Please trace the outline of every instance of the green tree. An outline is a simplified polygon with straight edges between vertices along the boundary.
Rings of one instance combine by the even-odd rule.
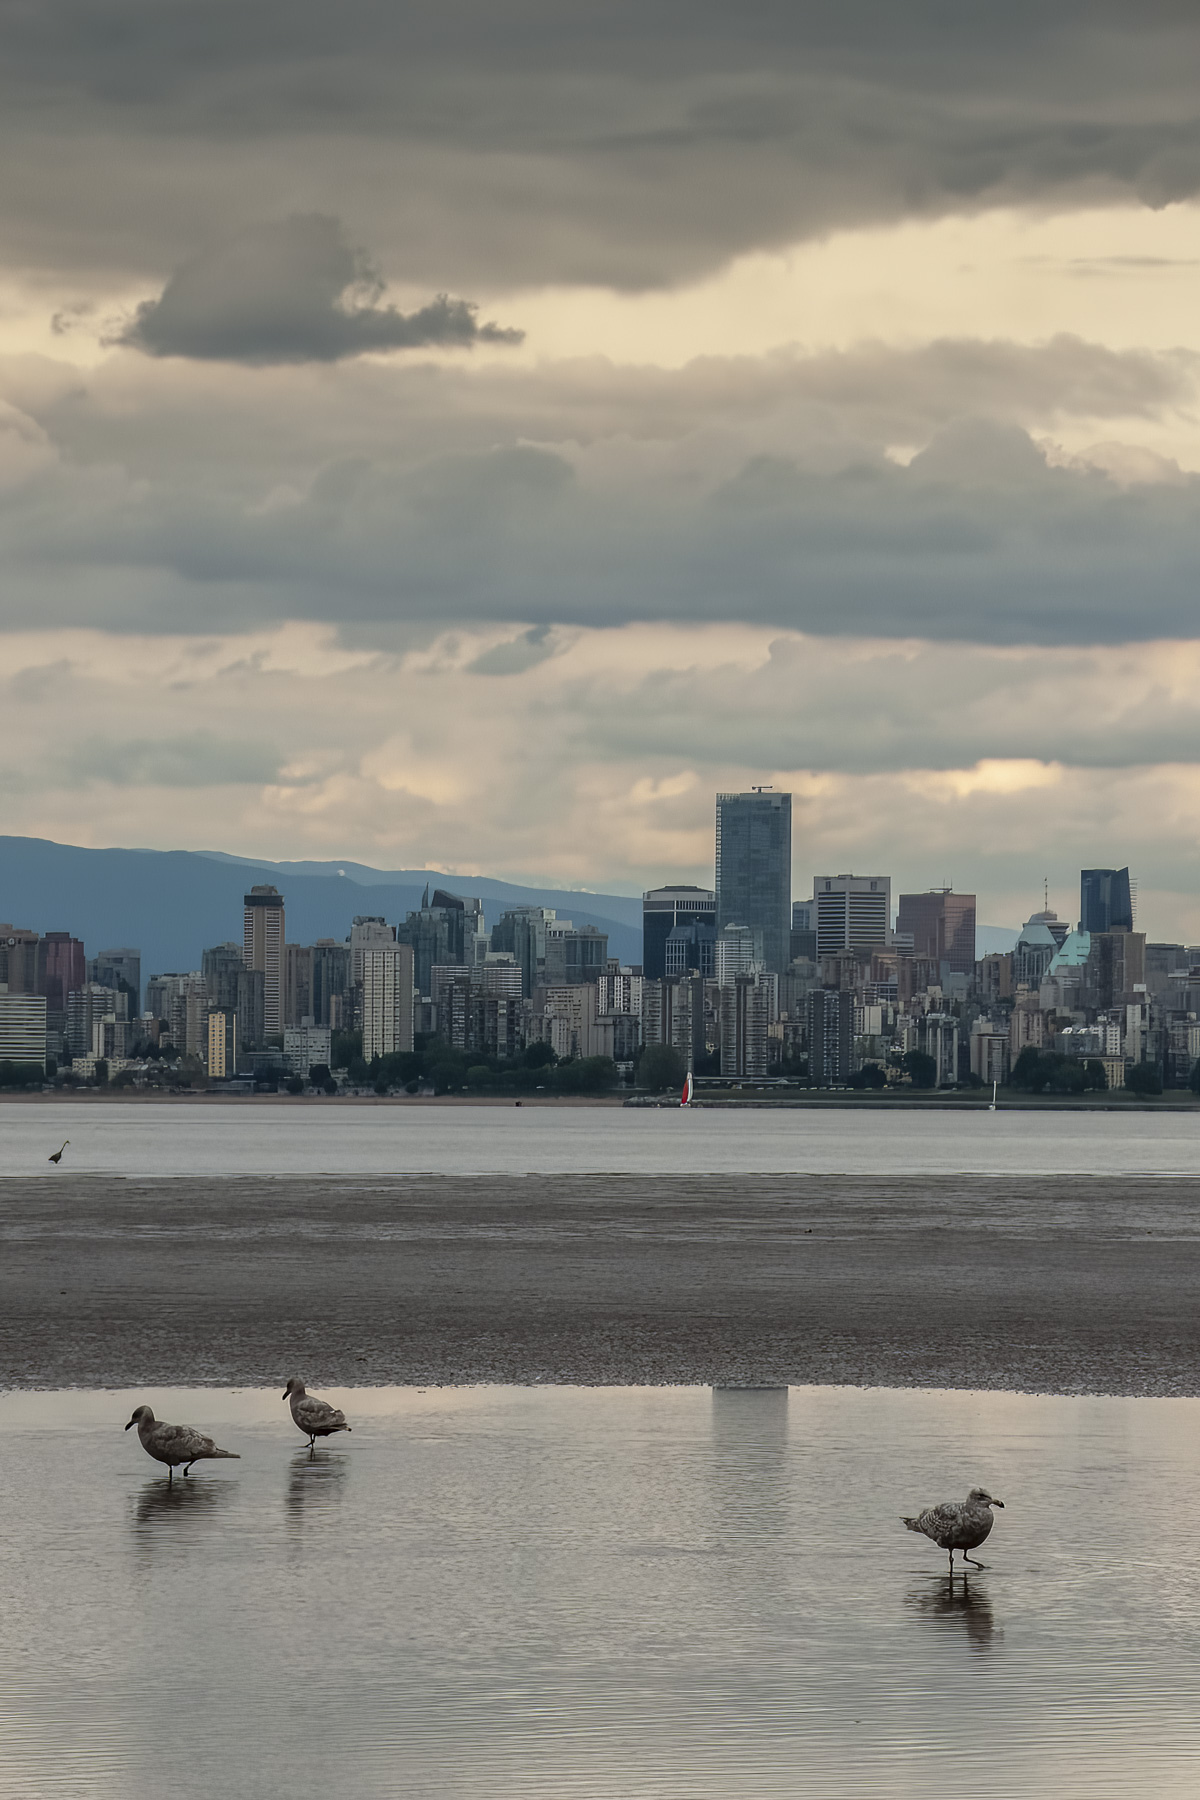
[[[538,1040],[528,1045],[523,1053],[522,1061],[526,1069],[535,1070],[543,1069],[557,1061],[556,1054],[548,1040]]]
[[[1027,1045],[1021,1051],[1012,1069],[1010,1079],[1013,1086],[1021,1090],[1036,1093],[1042,1092],[1047,1084],[1050,1072],[1044,1065],[1042,1054],[1035,1046]]]
[[[1143,1096],[1157,1096],[1164,1092],[1161,1071],[1156,1063],[1143,1062],[1132,1065],[1126,1073],[1125,1086],[1132,1093]]]
[[[288,1093],[294,1096],[302,1094],[304,1090],[305,1084],[304,1080],[297,1075],[292,1075],[286,1081],[285,1086]]]
[[[904,1055],[902,1066],[908,1074],[913,1088],[932,1089],[937,1083],[937,1064],[935,1059],[927,1053],[919,1050],[911,1050]]]
[[[1095,1058],[1087,1060],[1084,1066],[1084,1088],[1093,1091],[1103,1091],[1107,1089],[1108,1085],[1107,1073],[1103,1062]]]
[[[644,1047],[636,1066],[635,1076],[638,1083],[652,1092],[660,1092],[673,1088],[681,1089],[687,1072],[682,1055],[674,1046],[665,1044],[653,1044]]]
[[[362,1031],[343,1031],[339,1030],[332,1033],[331,1050],[331,1066],[335,1069],[346,1068],[362,1056]]]
[[[1200,1059],[1197,1060],[1192,1069],[1189,1086],[1194,1093],[1200,1094]]]

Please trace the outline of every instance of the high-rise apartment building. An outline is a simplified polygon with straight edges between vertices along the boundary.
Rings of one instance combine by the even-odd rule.
[[[205,1065],[208,1076],[212,1079],[223,1080],[230,1078],[236,1073],[238,1045],[238,1022],[236,1013],[224,1010],[210,1010],[207,1015],[207,1037]]]
[[[716,885],[718,935],[729,924],[746,925],[760,933],[764,966],[782,975],[790,961],[791,883],[791,795],[763,788],[746,793],[718,794],[716,802]]]
[[[1081,871],[1081,892],[1080,925],[1082,930],[1092,933],[1132,932],[1134,928],[1133,888],[1128,867],[1118,869],[1089,869]]]
[[[950,887],[900,896],[897,927],[899,937],[911,935],[913,942],[912,954],[946,964],[951,972],[973,975],[975,967],[976,895],[955,893]]]
[[[285,917],[283,897],[273,885],[255,885],[244,898],[244,961],[248,968],[261,971],[263,978],[263,1015],[265,1036],[277,1036],[283,1032],[285,1005]]]
[[[867,951],[886,948],[891,938],[891,877],[840,874],[815,878],[809,919],[815,923],[817,957],[835,956],[846,952]]]
[[[414,962],[412,946],[405,942],[363,949],[362,955],[363,1056],[369,1062],[375,1057],[413,1050],[413,974]]]
[[[769,978],[755,974],[742,974],[720,988],[720,1066],[722,1075],[750,1079],[766,1077],[769,1065],[773,990]]]
[[[556,921],[556,910],[532,906],[523,906],[506,910],[491,931],[491,951],[511,954],[522,970],[522,991],[525,998],[530,998],[541,980],[546,953],[546,932]]]
[[[805,1016],[810,1084],[816,1086],[843,1086],[847,1081],[852,1069],[854,999],[850,992],[828,988],[812,990],[805,999]]]
[[[546,927],[542,985],[555,987],[580,983],[594,983],[608,967],[608,936],[591,925],[576,929],[570,921],[557,920]]]
[[[420,909],[408,913],[405,923],[396,927],[396,940],[412,946],[414,961],[414,977],[418,993],[430,996],[431,971],[434,966],[462,965],[474,959],[474,941],[482,926],[482,908],[479,899],[464,898],[441,889],[435,890],[431,900],[426,886]]]
[[[761,933],[745,925],[730,923],[717,935],[714,951],[714,978],[720,986],[730,985],[739,975],[749,975],[764,966]]]
[[[672,885],[643,893],[643,949],[642,968],[644,978],[658,980],[688,972],[684,967],[667,968],[668,941],[677,933],[674,944],[683,948],[689,939],[695,944],[695,956],[703,959],[705,942],[711,943],[716,923],[716,895],[713,891],[686,885]],[[711,975],[711,948],[706,968],[700,959],[688,966],[705,975]]]

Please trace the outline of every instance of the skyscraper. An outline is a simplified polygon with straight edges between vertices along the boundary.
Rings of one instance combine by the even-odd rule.
[[[646,979],[662,980],[667,974],[667,942],[672,932],[684,928],[695,943],[697,956],[703,957],[702,934],[694,930],[697,926],[706,928],[705,934],[715,931],[716,897],[715,892],[694,886],[672,885],[643,893],[643,974]],[[700,960],[693,965],[702,973],[711,974],[711,950],[707,969]],[[687,972],[679,969],[670,971],[675,974]]]
[[[1081,897],[1080,918],[1082,931],[1102,933],[1133,930],[1133,895],[1128,866],[1121,869],[1089,869],[1081,871]]]
[[[718,934],[729,924],[746,925],[761,933],[763,961],[767,969],[782,974],[788,966],[791,905],[791,795],[763,788],[747,792],[716,795],[716,884]]]
[[[244,928],[243,955],[247,968],[261,971],[263,976],[263,1030],[268,1037],[281,1034],[284,1026],[285,944],[284,899],[273,885],[255,885],[244,898]]]
[[[951,972],[973,975],[975,966],[976,895],[954,893],[951,888],[899,896],[897,931],[900,936],[911,934],[913,941],[913,955],[947,964]]]

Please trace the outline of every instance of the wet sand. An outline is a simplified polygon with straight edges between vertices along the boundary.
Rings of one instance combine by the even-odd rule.
[[[131,1180],[58,1174],[53,1180],[0,1180],[0,1386],[271,1385],[298,1371],[312,1384],[508,1382],[765,1384],[836,1383],[1150,1395],[1200,1395],[1200,1180],[1067,1177],[698,1177],[278,1178]]]

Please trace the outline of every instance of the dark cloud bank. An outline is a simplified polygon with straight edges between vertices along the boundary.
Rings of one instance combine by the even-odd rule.
[[[1010,0],[1009,5],[945,5],[942,0],[750,0],[736,7],[717,0],[503,0],[449,0],[435,8],[408,0],[258,0],[250,7],[233,0],[44,0],[6,10],[0,24],[0,149],[7,170],[0,211],[7,241],[26,266],[159,277],[232,228],[296,212],[345,213],[387,266],[429,286],[586,280],[638,287],[682,280],[742,251],[852,224],[1016,202],[1096,201],[1123,195],[1157,207],[1200,191],[1200,14],[1190,0]]]
[[[477,341],[519,343],[521,331],[478,322],[473,304],[443,295],[409,315],[379,303],[385,285],[364,254],[352,251],[336,218],[315,214],[295,216],[242,230],[184,264],[172,277],[158,300],[144,302],[115,341],[158,355],[259,364],[330,362],[366,352],[432,346],[468,346]]]

